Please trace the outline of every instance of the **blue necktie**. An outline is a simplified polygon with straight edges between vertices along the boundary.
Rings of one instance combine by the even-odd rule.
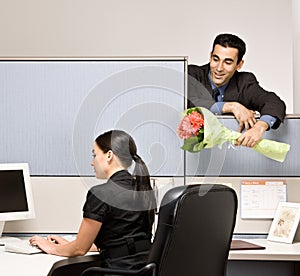
[[[212,96],[217,103],[218,101],[218,97],[220,94],[220,92],[218,88],[217,87],[213,89],[213,93]]]

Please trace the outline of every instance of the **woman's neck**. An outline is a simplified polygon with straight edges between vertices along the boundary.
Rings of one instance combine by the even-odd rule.
[[[123,167],[117,167],[115,168],[110,170],[107,174],[107,179],[108,179],[113,175],[119,171],[123,170],[127,170]]]

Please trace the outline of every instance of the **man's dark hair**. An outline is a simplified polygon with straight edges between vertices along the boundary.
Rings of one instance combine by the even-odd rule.
[[[237,63],[239,63],[242,59],[246,51],[246,45],[244,41],[242,39],[235,35],[231,34],[219,34],[215,39],[213,43],[213,45],[212,52],[213,52],[215,45],[219,44],[220,45],[223,47],[230,47],[238,49],[238,59]]]

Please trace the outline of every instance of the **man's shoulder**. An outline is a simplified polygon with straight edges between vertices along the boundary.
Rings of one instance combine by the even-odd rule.
[[[244,71],[238,72],[240,71],[236,71],[235,76],[238,81],[243,82],[255,82],[257,81],[255,75],[253,73]]]
[[[191,71],[207,71],[209,68],[209,64],[200,65],[190,64],[188,66],[188,70]]]
[[[209,71],[209,66],[208,64],[200,66],[192,64],[191,64],[189,65],[188,66],[188,74],[193,77],[199,81],[200,81],[204,80],[207,76]]]

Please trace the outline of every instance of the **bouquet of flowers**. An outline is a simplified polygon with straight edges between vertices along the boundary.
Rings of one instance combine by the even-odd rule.
[[[240,132],[230,130],[220,123],[217,117],[207,109],[202,107],[196,107],[185,110],[183,113],[183,118],[181,121],[177,130],[178,136],[184,140],[184,145],[180,148],[193,153],[198,152],[205,148],[211,148],[217,145],[221,148],[224,142],[228,142],[234,144],[236,140],[241,134]],[[271,159],[281,162],[285,160],[286,155],[290,148],[290,145],[266,139],[262,139],[252,148],[256,151]]]

